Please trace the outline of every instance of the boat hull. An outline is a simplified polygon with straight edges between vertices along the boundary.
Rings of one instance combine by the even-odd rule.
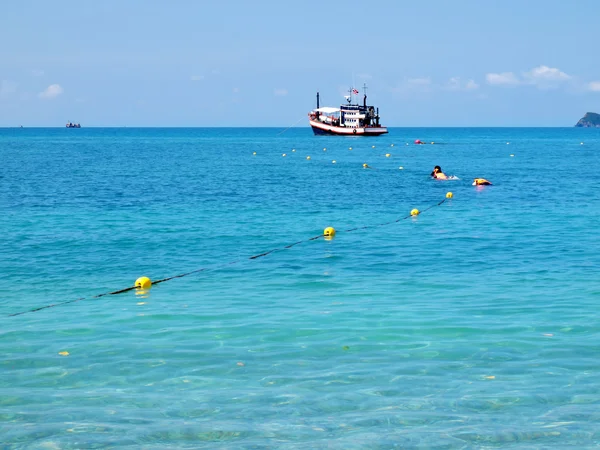
[[[342,127],[331,125],[315,120],[309,120],[309,122],[315,135],[331,135],[354,136],[377,136],[388,133],[387,127],[359,127],[355,128],[349,127]]]

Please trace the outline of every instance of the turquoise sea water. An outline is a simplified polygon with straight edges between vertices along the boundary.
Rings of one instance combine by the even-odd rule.
[[[146,448],[302,449],[407,448],[592,448],[600,445],[600,296],[599,193],[600,129],[391,129],[389,135],[376,138],[314,137],[308,128],[282,129],[84,129],[1,129],[0,139],[0,449]],[[140,275],[156,280],[203,268],[207,270],[161,283],[144,293],[133,291],[93,299],[98,294],[129,288]],[[435,164],[460,180],[442,182],[428,178]],[[315,239],[329,225],[339,231],[333,240]],[[16,316],[12,314],[79,298],[85,299]],[[488,178],[494,186],[472,187],[474,177]],[[407,217],[413,207],[424,211],[418,217]],[[437,207],[449,190],[455,195]],[[417,138],[435,145],[412,145]]]

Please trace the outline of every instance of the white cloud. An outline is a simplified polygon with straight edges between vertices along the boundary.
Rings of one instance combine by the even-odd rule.
[[[532,80],[562,81],[570,80],[572,77],[556,68],[551,68],[545,65],[541,65],[524,74],[525,78]]]
[[[587,89],[590,91],[596,92],[600,92],[600,81],[594,81],[587,84]]]
[[[556,68],[551,68],[545,65],[541,65],[523,74],[523,76],[525,83],[536,86],[539,89],[553,89],[559,87],[559,85],[572,79],[573,77],[563,72]]]
[[[17,84],[13,82],[6,80],[1,80],[0,83],[0,98],[2,98],[7,97],[15,92],[16,92]]]
[[[468,90],[475,90],[479,88],[480,87],[473,79],[469,79],[465,85],[465,89]]]
[[[446,88],[450,90],[460,90],[460,78],[458,77],[452,77],[446,84]]]
[[[511,72],[504,72],[502,73],[490,73],[486,74],[486,80],[488,84],[493,85],[517,85],[521,83],[516,76]]]
[[[44,75],[45,72],[43,70],[35,69],[31,71],[31,74],[36,77],[40,77]]]
[[[288,93],[287,89],[286,89],[276,88],[278,89],[274,89],[274,95],[279,96],[286,96]]]
[[[204,76],[202,75],[192,75],[190,78],[191,81],[200,81],[204,80]]]
[[[520,78],[516,76],[513,72],[493,73],[486,74],[486,80],[488,84],[497,86],[502,85],[506,86],[527,85],[531,85],[541,89],[550,89],[559,87],[563,83],[574,80],[572,76],[556,68],[552,68],[544,65],[540,65],[527,72],[523,72]]]
[[[63,88],[58,84],[53,84],[49,86],[48,86],[44,91],[38,94],[39,97],[43,99],[51,99],[55,98],[60,95],[64,92]]]
[[[463,83],[460,77],[453,77],[448,80],[448,82],[442,87],[448,90],[459,91],[463,90],[467,91],[471,90],[475,90],[479,88],[479,84],[477,84],[472,78]]]

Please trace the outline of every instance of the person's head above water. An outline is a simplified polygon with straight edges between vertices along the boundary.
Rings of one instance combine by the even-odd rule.
[[[438,173],[443,173],[441,167],[436,165],[433,170],[431,174],[431,176],[435,176]]]
[[[434,177],[432,178],[442,180],[446,180],[449,178],[443,172],[440,166],[435,166],[433,172],[431,173],[431,177]]]

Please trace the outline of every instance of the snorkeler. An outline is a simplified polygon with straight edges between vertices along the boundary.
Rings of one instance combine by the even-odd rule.
[[[493,184],[489,181],[485,179],[481,178],[475,178],[473,183],[472,184],[473,186],[486,185],[491,185]]]
[[[437,179],[445,180],[449,178],[442,172],[442,170],[440,166],[435,166],[433,172],[432,170],[431,176],[436,179]]]

